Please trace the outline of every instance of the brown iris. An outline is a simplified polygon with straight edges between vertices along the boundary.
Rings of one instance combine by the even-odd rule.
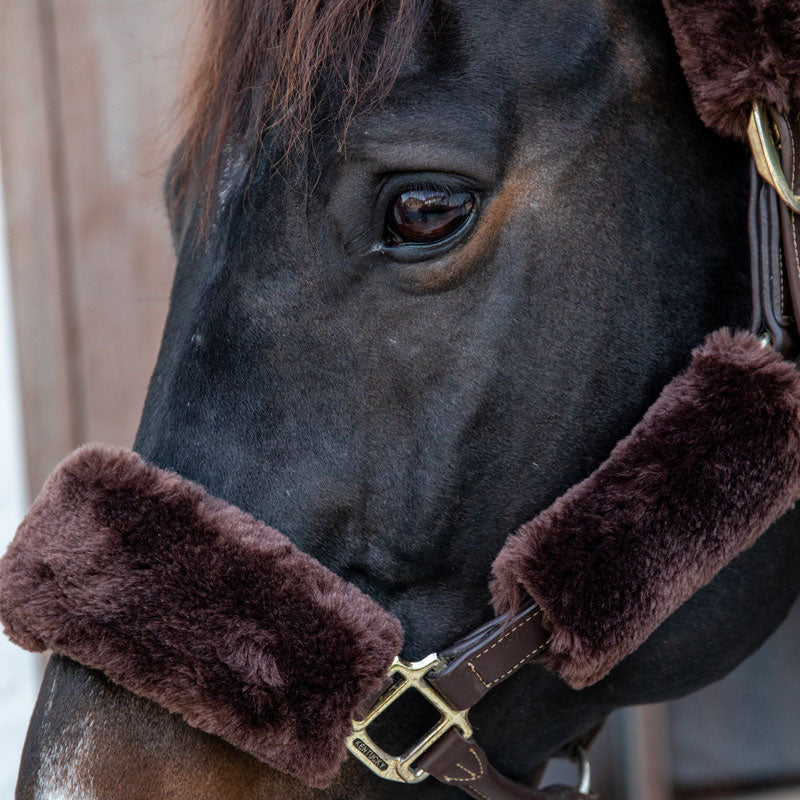
[[[423,188],[406,191],[396,196],[388,211],[386,224],[387,228],[387,241],[391,244],[432,244],[444,239],[456,231],[465,223],[474,205],[474,196],[468,192],[452,192],[444,190]]]

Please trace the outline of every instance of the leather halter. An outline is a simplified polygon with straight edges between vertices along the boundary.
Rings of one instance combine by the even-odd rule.
[[[347,745],[352,755],[379,777],[414,784],[431,776],[479,800],[543,800],[545,792],[511,781],[492,768],[483,749],[473,740],[467,712],[494,688],[545,651],[550,641],[550,628],[534,602],[512,617],[499,617],[471,633],[446,650],[413,663],[396,658],[388,674],[394,679],[373,701],[368,711],[354,721]],[[755,102],[747,135],[753,152],[749,214],[751,253],[752,302],[751,332],[762,336],[765,346],[772,346],[787,358],[797,358],[800,343],[800,196],[794,193],[800,177],[800,114],[790,122],[777,111]],[[417,689],[441,715],[439,723],[400,756],[390,755],[371,739],[367,729],[408,689]],[[591,731],[588,737],[579,737],[567,747],[567,755],[582,763],[580,784],[575,792],[559,795],[565,800],[590,793],[590,782],[584,747],[597,731]]]
[[[754,101],[746,134],[753,154],[749,211],[752,293],[751,331],[789,360],[800,356],[800,132],[800,115],[793,107],[790,75],[775,74],[776,64],[791,71],[790,53],[782,51],[798,24],[797,11],[787,12],[783,41],[774,39],[753,3],[705,3],[685,4],[678,0],[664,2],[699,113],[706,123],[726,134],[737,133],[737,111],[733,88],[739,80],[750,80]],[[458,710],[471,708],[491,688],[548,648],[547,630],[535,606],[530,606],[512,620],[497,621],[467,637],[414,677],[436,691],[440,699]],[[435,732],[441,738],[424,741],[410,752],[420,767],[407,773],[416,781],[424,771],[480,800],[522,800],[543,795],[505,780],[490,767],[482,750],[469,740],[463,717],[445,715]],[[740,62],[713,49],[703,33],[716,28],[720,39],[742,26],[748,54]],[[375,764],[351,735],[349,746],[356,756],[378,774],[382,772]],[[374,716],[393,702],[394,696],[383,696],[374,707]],[[705,23],[692,26],[693,15],[702,16]],[[726,44],[734,51],[741,44],[734,39]]]
[[[788,119],[784,115],[757,102],[754,106],[748,130],[748,137],[753,153],[749,215],[749,228],[751,248],[752,308],[751,331],[765,337],[765,341],[787,358],[796,359],[800,350],[800,198],[795,193],[800,177],[800,114]]]
[[[475,797],[496,800],[532,799],[543,796],[539,792],[509,781],[492,768],[482,748],[473,740],[467,712],[490,691],[547,648],[551,636],[540,610],[535,604],[529,604],[515,616],[497,618],[468,635],[448,649],[413,663],[395,658],[388,675],[396,679],[374,700],[368,712],[355,721],[347,744],[351,754],[380,777],[406,783],[418,783],[430,775]],[[415,689],[425,697],[441,715],[440,721],[419,741],[400,756],[390,755],[371,739],[367,730],[406,690]],[[581,793],[588,792],[588,777],[582,781]]]
[[[789,360],[800,356],[800,115],[792,107],[792,63],[786,42],[796,42],[797,11],[787,12],[783,39],[775,39],[756,4],[746,2],[685,4],[680,0],[665,0],[665,6],[697,108],[704,121],[724,134],[741,134],[738,121],[743,93],[733,91],[740,81],[749,81],[753,105],[746,134],[753,154],[749,211],[752,295],[751,331]],[[533,604],[512,619],[498,619],[471,634],[454,647],[415,664],[397,662],[393,669],[403,677],[378,698],[370,711],[355,724],[347,746],[353,755],[378,775],[415,783],[430,774],[480,800],[521,800],[543,796],[538,792],[508,781],[493,770],[479,746],[472,741],[466,712],[490,690],[546,650],[550,637],[540,611]],[[440,724],[402,757],[390,758],[367,737],[366,728],[410,686],[418,687],[443,715]],[[718,52],[705,37],[709,30],[717,32],[717,41],[732,37]],[[742,44],[734,34],[738,31],[746,45],[746,57],[727,59],[726,46],[734,57]],[[781,75],[781,66],[791,74]]]

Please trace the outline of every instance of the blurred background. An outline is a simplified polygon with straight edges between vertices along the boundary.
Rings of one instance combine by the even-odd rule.
[[[58,461],[81,442],[96,440],[131,446],[165,318],[174,262],[160,193],[164,172],[177,132],[176,101],[201,0],[0,0],[0,469],[0,549],[4,549],[28,503]],[[606,800],[690,800],[697,798],[800,800],[800,605],[768,644],[724,681],[689,698],[668,705],[630,709],[613,716],[592,752],[595,786]],[[0,640],[0,798],[11,798],[24,735],[40,680],[44,660],[21,651]],[[575,777],[572,765],[555,764],[548,777],[569,782]]]

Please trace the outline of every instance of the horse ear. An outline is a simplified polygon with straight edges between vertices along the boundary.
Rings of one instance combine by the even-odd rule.
[[[744,140],[752,103],[758,99],[785,115],[800,99],[800,4],[772,0],[663,0],[684,71],[699,115],[705,124],[722,134]]]
[[[527,594],[538,602],[554,629],[545,662],[576,689],[597,682],[619,661],[638,647],[673,611],[719,572],[731,559],[748,547],[800,497],[800,371],[753,335],[723,331],[712,334],[694,353],[690,368],[670,382],[644,417],[598,469],[509,539],[494,562],[493,599],[498,614],[519,606]]]

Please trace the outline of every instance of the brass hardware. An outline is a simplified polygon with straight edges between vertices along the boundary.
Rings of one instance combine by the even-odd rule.
[[[780,154],[769,113],[765,105],[760,101],[754,101],[748,126],[748,137],[757,169],[762,178],[774,188],[782,201],[795,213],[800,213],[800,196],[794,193],[782,167]]]
[[[413,767],[413,763],[451,728],[456,727],[466,739],[472,737],[472,729],[468,719],[468,710],[459,711],[451,707],[425,678],[428,672],[444,667],[444,662],[434,653],[417,662],[409,662],[396,657],[388,669],[389,677],[399,676],[400,680],[387,689],[378,699],[363,719],[352,720],[352,730],[347,739],[347,747],[352,755],[376,774],[385,779],[405,783],[418,783],[428,777],[428,773],[423,770]],[[408,689],[416,689],[441,715],[441,720],[416,743],[400,756],[390,755],[377,745],[368,734],[367,728]]]

